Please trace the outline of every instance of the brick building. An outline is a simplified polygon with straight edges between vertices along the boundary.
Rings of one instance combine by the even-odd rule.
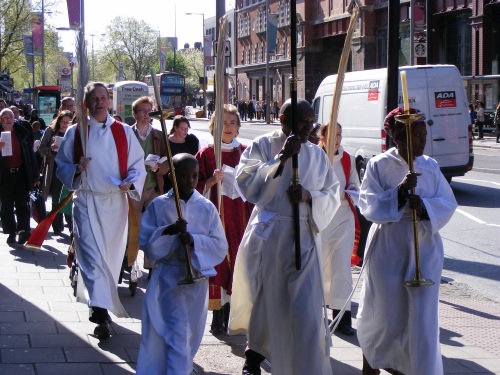
[[[414,0],[412,8],[409,0],[400,0],[400,44],[399,65],[422,64],[455,64],[463,76],[482,76],[482,79],[465,80],[467,91],[470,99],[483,99],[488,110],[499,101],[500,29],[500,1],[493,0]],[[276,38],[276,49],[267,62],[266,47],[266,0],[236,0],[235,34],[237,42],[235,54],[236,93],[238,100],[264,100],[268,88],[271,101],[277,100],[280,104],[289,97],[290,55],[290,0],[268,0],[270,13],[278,14],[278,28]],[[321,80],[328,75],[336,73],[350,18],[349,7],[353,0],[297,0],[297,48],[298,96],[311,101]],[[351,54],[348,71],[353,71],[378,68],[387,66],[387,42],[388,0],[354,0],[360,8],[360,17],[357,23],[351,45]],[[268,68],[269,87],[266,88],[266,64]]]

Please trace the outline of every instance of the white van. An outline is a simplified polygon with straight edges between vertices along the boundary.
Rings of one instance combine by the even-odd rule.
[[[448,181],[455,176],[462,176],[472,169],[474,157],[472,146],[472,138],[468,105],[460,74],[454,65],[422,65],[400,67],[399,71],[406,71],[410,106],[424,114],[424,119],[427,125],[427,141],[425,153],[436,160]],[[343,132],[342,144],[345,150],[355,156],[358,173],[362,180],[367,161],[372,157],[386,150],[386,136],[383,126],[384,119],[387,113],[386,105],[387,89],[387,68],[380,69],[350,72],[345,75],[337,123],[342,124]],[[329,121],[333,95],[337,76],[333,75],[324,79],[317,90],[313,104],[317,123],[323,124]],[[398,80],[399,106],[403,107],[400,79]]]
[[[146,83],[137,81],[121,81],[115,83],[112,89],[112,97],[113,102],[112,109],[113,115],[120,115],[126,124],[132,125],[136,122],[132,113],[132,105],[134,101],[143,96],[149,96],[148,91],[148,87]]]

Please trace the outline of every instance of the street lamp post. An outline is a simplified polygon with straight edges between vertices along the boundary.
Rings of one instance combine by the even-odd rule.
[[[207,113],[206,112],[206,97],[207,81],[206,74],[205,57],[204,52],[205,54],[205,34],[204,23],[205,25],[204,18],[204,13],[194,13],[190,12],[184,14],[189,15],[201,15],[202,17],[202,46],[203,52],[202,50],[203,58],[203,117],[206,117]]]
[[[92,64],[92,80],[95,81],[95,68],[94,49],[94,36],[102,36],[106,34],[89,34],[87,35],[91,36],[91,46]]]
[[[42,86],[45,86],[45,79],[46,75],[45,74],[46,70],[45,65],[45,56],[44,35],[44,29],[45,15],[44,0],[41,1],[42,13],[42,18],[41,23],[42,21],[41,37],[42,49],[41,54],[42,54],[41,58],[42,62]]]

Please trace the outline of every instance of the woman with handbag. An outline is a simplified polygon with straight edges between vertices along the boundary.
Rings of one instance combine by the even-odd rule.
[[[56,177],[56,167],[54,161],[61,142],[67,129],[72,123],[73,115],[71,111],[61,111],[53,121],[50,126],[46,129],[42,138],[39,150],[40,154],[45,157],[45,162],[43,170],[43,187],[42,191],[45,199],[50,195],[52,199],[52,210],[59,204],[63,183]],[[52,224],[54,234],[59,235],[64,231],[63,213],[58,213]],[[72,232],[72,216],[64,213],[70,232]]]

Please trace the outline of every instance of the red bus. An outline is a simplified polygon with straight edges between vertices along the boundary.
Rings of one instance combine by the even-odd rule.
[[[160,94],[162,101],[162,109],[171,109],[175,110],[174,115],[184,115],[186,102],[186,97],[185,76],[178,73],[165,71],[165,72],[156,74],[159,85]],[[156,104],[156,101],[153,84],[150,74],[144,77],[144,82],[148,85],[149,95]]]

